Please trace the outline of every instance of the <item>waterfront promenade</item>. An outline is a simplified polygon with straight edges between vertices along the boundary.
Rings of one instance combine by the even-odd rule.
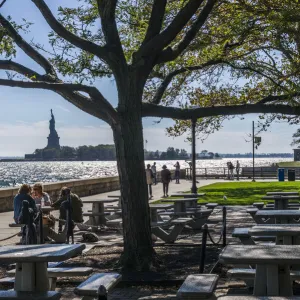
[[[0,240],[4,239],[20,231],[18,228],[11,228],[7,225],[13,222],[13,212],[13,211],[0,213]],[[177,193],[178,192],[189,191],[191,187],[191,181],[187,180],[181,180],[179,184],[175,184],[175,181],[171,182],[169,189],[169,194]],[[163,194],[162,189],[162,183],[157,184],[152,186],[153,194],[153,199],[150,200],[150,204],[151,203],[160,199]],[[83,202],[99,198],[105,198],[109,195],[119,194],[120,192],[119,190],[115,191],[93,195],[92,196],[82,197]],[[4,241],[0,241],[0,245],[5,245],[12,244],[17,242],[21,239],[17,236],[15,237]],[[197,186],[199,187],[211,184],[216,182],[220,182],[220,180],[200,180]],[[85,213],[92,208],[92,204],[85,203],[83,209]],[[58,211],[56,211],[52,214],[56,217],[58,217]]]

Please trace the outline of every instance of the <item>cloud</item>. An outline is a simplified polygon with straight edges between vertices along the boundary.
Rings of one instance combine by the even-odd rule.
[[[64,107],[60,105],[56,105],[55,107],[65,112],[70,113],[71,111],[65,107]]]

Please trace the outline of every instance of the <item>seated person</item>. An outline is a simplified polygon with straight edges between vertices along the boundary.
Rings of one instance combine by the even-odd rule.
[[[23,200],[27,200],[29,208],[33,209],[34,215],[37,211],[36,205],[34,199],[30,196],[31,190],[31,189],[30,185],[24,184],[23,183],[19,190],[17,195],[15,196],[13,201],[14,211],[14,219],[15,223],[19,224],[19,217],[21,213],[22,205]]]
[[[36,203],[36,204],[41,206],[42,207],[47,206],[51,206],[52,203],[51,202],[50,197],[48,193],[44,192],[43,187],[44,186],[40,183],[37,183],[33,185],[33,191],[32,196]]]
[[[59,209],[60,211],[59,219],[66,220],[67,213],[66,210],[66,203],[63,203],[68,200],[68,194],[70,193],[71,204],[72,212],[72,220],[76,223],[82,223],[83,221],[83,213],[82,209],[83,205],[82,201],[79,197],[79,196],[71,192],[69,188],[64,186],[61,190],[60,195],[58,200],[51,205],[54,209]],[[60,221],[59,226],[59,232],[63,231],[62,230],[62,224]]]

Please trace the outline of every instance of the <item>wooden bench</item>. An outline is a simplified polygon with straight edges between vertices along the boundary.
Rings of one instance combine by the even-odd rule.
[[[54,291],[56,287],[57,278],[60,277],[71,277],[86,276],[90,275],[93,271],[93,269],[88,267],[68,267],[70,268],[64,267],[66,268],[48,268],[49,286],[49,290]],[[11,276],[16,274],[15,273],[15,269],[7,272],[7,274]],[[11,277],[7,277],[7,283],[10,283],[12,278]],[[2,283],[6,282],[3,279]]]
[[[197,274],[193,275],[188,275],[184,282],[179,289],[177,293],[177,297],[180,299],[207,299],[212,297],[218,281],[219,276],[214,274]]]
[[[53,291],[45,292],[44,293],[38,292],[17,292],[13,290],[8,290],[10,291],[0,291],[0,299],[11,300],[57,300],[61,298],[61,294]]]
[[[93,299],[99,296],[103,296],[104,300],[106,296],[107,298],[107,293],[108,293],[115,287],[117,283],[119,283],[122,277],[120,274],[116,273],[97,273],[88,278],[88,279],[75,288],[74,293],[79,296],[85,296],[84,300]]]

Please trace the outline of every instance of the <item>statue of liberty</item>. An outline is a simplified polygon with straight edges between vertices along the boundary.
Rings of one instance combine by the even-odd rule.
[[[56,149],[60,149],[59,138],[59,137],[55,128],[55,119],[53,114],[53,110],[51,108],[51,118],[49,122],[49,125],[50,133],[48,137],[48,143],[46,148]]]
[[[55,131],[55,120],[52,109],[51,110],[51,118],[49,122],[50,126],[49,124],[50,133]]]

